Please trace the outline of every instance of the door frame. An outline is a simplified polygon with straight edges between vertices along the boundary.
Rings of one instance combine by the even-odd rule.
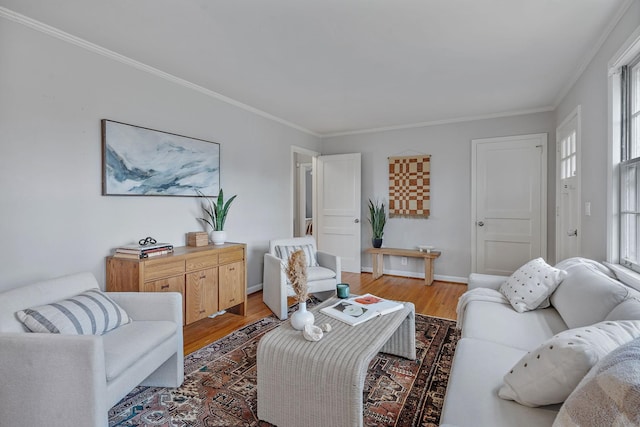
[[[536,138],[543,138],[543,150],[541,170],[541,204],[540,208],[541,214],[540,222],[541,246],[541,255],[545,260],[547,256],[547,179],[548,133],[538,133],[534,134],[516,135],[510,136],[475,139],[471,140],[471,214],[470,222],[471,240],[471,273],[477,272],[477,229],[476,225],[477,219],[477,201],[476,197],[477,185],[476,181],[477,165],[477,151],[478,145],[484,143],[503,142],[511,140],[529,139]]]
[[[581,248],[582,225],[582,209],[581,184],[582,180],[581,167],[581,105],[579,105],[556,127],[556,155],[555,159],[556,165],[556,169],[555,173],[556,183],[555,190],[556,194],[555,225],[555,258],[556,263],[560,261],[558,258],[560,246],[560,242],[559,235],[563,232],[560,228],[560,223],[559,219],[560,213],[560,163],[559,130],[570,122],[575,116],[576,120],[576,170],[577,180],[576,187],[577,207],[578,205],[576,226],[578,230],[577,239],[577,245],[579,253]]]
[[[294,211],[297,212],[298,208],[295,203],[296,195],[296,182],[298,179],[298,175],[296,157],[297,153],[308,155],[314,158],[321,153],[309,149],[293,145],[291,146],[290,163],[290,202],[289,211],[290,237],[295,236],[295,215]],[[312,206],[315,206],[316,189],[312,186]],[[312,208],[312,212],[313,216],[312,221],[315,221],[315,208]]]

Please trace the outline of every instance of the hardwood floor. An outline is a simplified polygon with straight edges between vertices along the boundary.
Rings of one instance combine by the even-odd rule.
[[[416,312],[428,315],[452,319],[456,318],[455,311],[458,299],[468,288],[465,284],[435,281],[432,286],[424,286],[424,279],[418,279],[385,275],[373,282],[371,273],[346,273],[342,272],[342,281],[350,284],[350,291],[354,294],[372,293],[383,298],[413,302],[416,308]],[[218,339],[223,337],[242,327],[271,314],[271,312],[262,300],[262,291],[249,295],[247,313],[245,317],[229,313],[211,319],[207,318],[186,326],[184,330],[184,351],[185,355],[203,347]],[[290,303],[295,302],[291,298]]]

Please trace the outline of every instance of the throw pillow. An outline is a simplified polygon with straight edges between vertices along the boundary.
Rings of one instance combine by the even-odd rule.
[[[304,252],[308,267],[313,267],[318,266],[315,248],[310,244],[306,244],[308,245],[275,246],[275,255],[286,263],[293,252],[295,252],[298,250],[303,250]]]
[[[549,302],[548,298],[564,278],[566,273],[549,265],[541,258],[537,258],[528,262],[511,275],[501,286],[499,290],[509,301],[515,310],[521,313],[539,308],[544,308],[549,306]]]
[[[572,427],[592,425],[603,426],[607,425],[628,426],[640,426],[640,359],[640,339],[635,339],[613,351],[603,358],[593,367],[567,399],[561,408],[553,424],[554,427]]]
[[[566,267],[567,275],[550,298],[550,302],[560,315],[569,328],[576,328],[590,325],[603,321],[612,310],[629,296],[631,289],[613,278],[606,274],[592,263],[578,263]]]
[[[16,313],[18,318],[31,332],[52,333],[71,335],[101,335],[124,324],[129,323],[130,319],[126,312],[109,297],[98,289],[91,289],[71,298],[54,303],[22,310]]]
[[[640,320],[636,321],[604,321],[591,326],[563,331],[523,357],[504,377],[504,384],[498,393],[501,398],[508,400],[514,400],[523,405],[533,407],[564,402],[565,400],[591,368],[597,363],[599,359],[618,347],[640,336]]]

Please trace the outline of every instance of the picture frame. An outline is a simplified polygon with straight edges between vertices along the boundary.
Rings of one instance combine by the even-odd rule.
[[[101,122],[102,136],[102,194],[109,196],[184,196],[197,197],[199,191],[206,196],[212,197],[217,196],[220,188],[220,144],[213,142],[142,127],[110,120],[104,118]]]

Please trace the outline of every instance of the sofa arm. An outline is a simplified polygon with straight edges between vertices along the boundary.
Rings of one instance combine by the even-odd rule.
[[[180,325],[183,323],[182,314],[182,294],[175,292],[109,292],[107,293],[117,304],[121,306],[130,317],[135,320],[164,320],[173,321]]]
[[[319,265],[329,269],[336,272],[336,279],[337,283],[341,283],[341,260],[339,256],[334,255],[321,251],[317,251],[317,260]]]
[[[2,425],[11,426],[106,426],[107,422],[105,362],[102,337],[35,333],[0,333],[0,414],[2,414]],[[25,407],[26,402],[34,403],[35,407]],[[72,402],[73,408],[69,407]]]
[[[264,256],[263,289],[263,301],[273,312],[279,319],[283,320],[287,318],[287,298],[286,279],[282,261],[278,258],[266,252]]]
[[[507,280],[508,276],[489,275],[485,274],[473,273],[469,276],[468,286],[468,290],[479,288],[490,288],[496,290],[498,290],[502,284]]]

